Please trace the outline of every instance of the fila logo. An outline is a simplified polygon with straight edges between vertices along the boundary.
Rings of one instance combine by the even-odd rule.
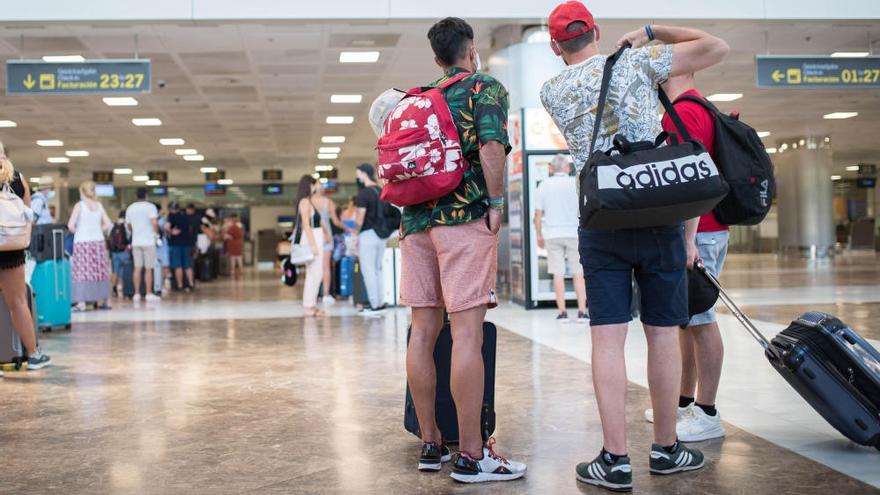
[[[597,171],[598,189],[641,189],[661,187],[702,180],[719,175],[717,168],[707,152],[694,157],[687,157],[683,160],[672,160],[631,166],[623,169],[616,165],[607,165],[599,166]]]
[[[767,207],[769,198],[769,179],[766,179],[760,182],[761,189],[759,193],[760,201],[762,207]]]

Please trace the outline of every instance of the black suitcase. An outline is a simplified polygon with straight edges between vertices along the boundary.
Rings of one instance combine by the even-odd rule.
[[[27,352],[20,337],[13,327],[9,310],[1,293],[0,296],[0,370],[7,371],[19,371],[28,358]],[[28,306],[32,316],[35,329],[37,326],[35,296],[30,284],[26,284]],[[39,340],[39,331],[35,335]]]
[[[28,249],[35,262],[39,263],[43,261],[58,259],[65,256],[64,241],[65,234],[67,233],[67,226],[63,224],[40,224],[32,226],[31,243]]]
[[[215,278],[214,273],[214,265],[213,261],[209,255],[201,255],[196,259],[195,268],[195,278],[200,282],[210,282]]]
[[[717,279],[697,263],[697,267],[719,290],[719,297],[764,349],[769,362],[780,374],[825,420],[847,438],[859,444],[880,449],[880,354],[856,332],[832,315],[820,312],[808,312],[803,314],[769,342],[722,289]]]
[[[353,283],[353,291],[352,295],[354,304],[359,304],[365,306],[369,306],[370,304],[362,272],[361,271],[359,261],[355,261]]]
[[[436,422],[444,440],[450,443],[458,443],[459,437],[456,408],[452,396],[450,383],[451,369],[452,339],[450,325],[447,321],[440,333],[434,351],[434,358],[437,379],[435,409]],[[481,418],[481,431],[484,442],[494,433],[496,420],[494,400],[497,329],[493,323],[483,322],[483,341],[482,352],[484,364],[484,397]],[[418,420],[408,385],[406,389],[404,424],[406,430],[421,438]],[[411,326],[407,336],[408,342]]]
[[[120,273],[118,274],[123,290],[123,297],[132,298],[135,293],[135,289],[133,279],[133,274],[134,268],[132,259],[129,256],[126,261],[120,264]]]

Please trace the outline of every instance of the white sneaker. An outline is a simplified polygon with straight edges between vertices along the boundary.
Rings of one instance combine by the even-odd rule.
[[[135,303],[139,303],[141,300],[141,296],[139,293],[135,293],[132,297],[132,301]]]
[[[122,284],[116,287],[117,291],[117,298],[123,298],[124,296],[124,292]]]
[[[146,302],[161,302],[161,297],[151,293],[152,294],[147,294],[145,298]]]
[[[333,304],[336,302],[335,298],[332,296],[326,295],[328,296],[324,296],[322,300],[324,305],[328,305]]]
[[[518,479],[525,475],[527,468],[525,464],[508,460],[498,456],[491,448],[483,447],[483,459],[475,460],[465,455],[459,454],[455,456],[451,476],[454,480],[464,483],[476,483],[494,481],[506,481]]]
[[[168,278],[166,278],[165,280],[164,278],[163,289],[165,292],[170,291],[172,287],[171,282],[172,281]]]
[[[725,437],[725,431],[720,417],[720,413],[716,412],[715,416],[710,416],[704,412],[702,408],[694,406],[689,415],[682,419],[677,424],[677,432],[679,440],[683,442],[697,442],[717,438]]]
[[[677,411],[676,418],[677,428],[685,418],[691,413],[691,409],[695,407],[692,402],[690,405],[684,408],[679,407]],[[653,409],[646,409],[644,414],[647,422],[652,423],[654,422]]]

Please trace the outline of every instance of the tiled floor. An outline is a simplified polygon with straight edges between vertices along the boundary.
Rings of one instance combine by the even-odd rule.
[[[504,485],[471,487],[456,485],[443,474],[426,475],[414,471],[419,442],[402,428],[406,310],[392,311],[383,319],[362,319],[340,303],[323,320],[304,319],[292,289],[280,287],[274,277],[262,276],[240,283],[220,282],[204,286],[196,295],[171,297],[156,307],[121,303],[113,311],[78,315],[73,332],[46,334],[42,343],[55,359],[56,367],[36,372],[10,373],[0,381],[0,404],[0,444],[6,454],[0,472],[0,493],[287,493],[600,493],[574,481],[573,465],[594,455],[602,440],[590,380],[588,327],[548,324],[552,311],[526,312],[509,304],[489,314],[500,325],[497,380],[498,446],[502,454],[530,463],[526,479]],[[645,474],[651,427],[640,416],[648,401],[644,373],[644,339],[635,323],[628,340],[630,449],[635,465],[636,493],[880,493],[880,470],[880,453],[846,443],[779,380],[730,316],[721,316],[728,347],[719,408],[729,422],[727,439],[702,444],[710,463],[703,471],[684,477],[658,478]],[[773,332],[812,301],[830,297],[814,287],[848,287],[829,306],[855,326],[868,325],[880,302],[880,276],[872,259],[856,266],[839,261],[813,269],[803,263],[734,256],[722,281],[741,296],[766,332]],[[771,304],[760,288],[772,288],[781,304]]]

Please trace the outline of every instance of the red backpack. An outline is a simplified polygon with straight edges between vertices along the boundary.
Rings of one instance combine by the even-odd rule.
[[[381,200],[403,207],[441,198],[459,186],[469,165],[463,155],[457,128],[443,94],[443,90],[467,77],[471,73],[462,73],[446,81],[437,87],[424,90],[420,87],[409,90],[387,118],[384,127],[385,134],[378,140],[378,177],[386,182],[381,195]]]

